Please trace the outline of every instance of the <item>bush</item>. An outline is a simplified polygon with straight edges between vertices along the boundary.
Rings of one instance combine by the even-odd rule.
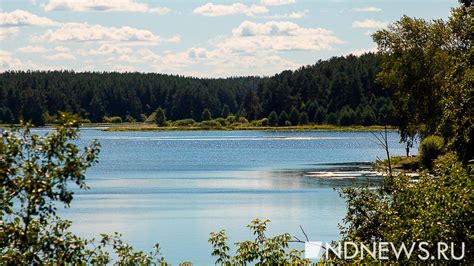
[[[103,122],[108,123],[121,123],[123,122],[121,117],[117,116],[113,116],[109,117],[110,116],[104,116],[103,118]]]
[[[239,117],[238,122],[241,123],[246,124],[250,122],[244,117]]]
[[[267,118],[261,118],[263,119],[259,120],[259,126],[268,126],[269,124],[269,119]]]
[[[226,120],[231,124],[232,124],[238,121],[238,118],[236,116],[232,115],[228,116],[227,116]]]
[[[419,148],[419,152],[420,162],[422,166],[428,169],[431,169],[433,160],[444,153],[444,140],[442,137],[433,135],[425,138],[421,141]]]
[[[203,122],[204,121],[208,121],[212,119],[212,115],[210,111],[208,109],[204,109],[201,116]]]
[[[218,129],[222,128],[222,125],[218,122],[214,120],[211,120],[207,121],[203,121],[198,125],[202,128],[207,129]]]
[[[136,122],[136,119],[130,115],[126,115],[125,117],[125,121],[128,122]]]
[[[144,121],[146,123],[155,123],[156,119],[156,112],[154,112],[150,114]]]
[[[181,126],[191,126],[195,124],[196,123],[194,119],[189,119],[191,118],[187,119],[177,120],[173,122],[173,125],[176,126],[180,127]]]
[[[460,256],[460,242],[465,244],[464,262],[454,262],[456,263],[472,265],[472,259],[474,255],[474,241],[472,227],[474,220],[472,213],[472,196],[474,176],[471,169],[465,167],[459,162],[454,154],[447,154],[434,161],[433,177],[424,172],[416,183],[409,176],[402,174],[395,176],[392,189],[388,191],[381,187],[375,189],[368,187],[350,187],[342,189],[342,194],[347,203],[348,212],[341,227],[344,241],[359,241],[369,246],[373,242],[392,242],[396,247],[400,247],[401,243],[415,243],[421,240],[427,242],[426,249],[430,254],[437,254],[437,242],[454,243],[456,256]],[[402,256],[397,260],[393,257],[389,259],[396,264],[415,264],[417,260],[423,264],[418,255],[425,256],[424,251],[415,249],[414,253],[409,258]],[[355,261],[343,261],[343,263],[350,263]],[[447,261],[439,264],[450,264]]]
[[[229,125],[229,123],[226,119],[222,118],[217,118],[213,120],[213,121],[217,122],[223,126],[225,127],[225,126]]]

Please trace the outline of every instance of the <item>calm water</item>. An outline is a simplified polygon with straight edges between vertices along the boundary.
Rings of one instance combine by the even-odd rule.
[[[328,241],[340,239],[338,225],[345,213],[345,203],[332,188],[349,184],[345,182],[323,180],[305,175],[310,172],[332,167],[321,164],[349,162],[368,162],[384,156],[384,151],[374,142],[374,138],[367,132],[254,132],[247,131],[215,132],[106,132],[85,128],[81,134],[81,144],[97,139],[102,144],[100,162],[87,172],[87,182],[91,189],[87,191],[77,191],[70,209],[62,210],[62,216],[73,221],[73,230],[83,236],[92,237],[104,232],[120,231],[135,247],[148,251],[156,241],[162,246],[162,253],[169,262],[193,261],[197,264],[212,264],[214,260],[210,255],[211,249],[207,241],[210,232],[225,229],[230,237],[230,243],[250,238],[246,225],[255,217],[271,219],[269,234],[288,232],[302,237],[299,226],[303,226],[312,241]],[[404,155],[404,149],[398,142],[398,134],[393,132],[389,135],[391,151],[396,155]]]

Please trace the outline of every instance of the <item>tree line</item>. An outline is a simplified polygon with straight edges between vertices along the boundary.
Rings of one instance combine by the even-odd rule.
[[[390,94],[373,81],[380,66],[380,59],[374,54],[367,54],[359,56],[334,57],[326,61],[319,61],[313,65],[303,67],[295,71],[284,71],[272,77],[236,77],[215,79],[148,73],[89,72],[77,73],[73,71],[11,71],[0,73],[0,123],[18,123],[22,118],[37,125],[53,122],[59,112],[67,112],[80,115],[86,121],[97,122],[124,121],[144,121],[159,108],[163,109],[167,118],[171,120],[192,119],[201,122],[203,112],[208,111],[211,117],[216,118],[232,115],[245,118],[250,121],[265,118],[271,121],[273,126],[315,123],[317,124],[364,125],[395,123],[390,117],[393,110]]]

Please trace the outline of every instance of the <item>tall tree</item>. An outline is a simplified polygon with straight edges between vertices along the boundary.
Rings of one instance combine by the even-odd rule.
[[[157,109],[155,113],[156,113],[156,116],[155,121],[158,126],[165,126],[166,124],[166,117],[165,112],[161,107]]]

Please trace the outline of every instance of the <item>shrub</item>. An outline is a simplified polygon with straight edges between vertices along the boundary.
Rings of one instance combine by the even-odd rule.
[[[144,121],[146,123],[155,123],[156,119],[156,112],[154,112],[150,114]]]
[[[243,123],[246,124],[250,122],[244,117],[239,117],[238,121],[239,123]]]
[[[359,241],[369,246],[373,242],[392,242],[397,248],[403,243],[415,243],[422,240],[428,243],[424,248],[431,254],[437,254],[437,242],[449,242],[454,243],[456,256],[460,255],[460,243],[465,243],[464,263],[459,261],[455,263],[472,265],[474,239],[472,231],[474,220],[472,213],[472,196],[474,176],[471,169],[465,167],[459,162],[454,154],[446,154],[435,160],[433,170],[434,177],[423,172],[416,183],[408,176],[402,173],[395,178],[390,192],[381,187],[374,189],[367,186],[363,187],[349,187],[342,189],[342,196],[346,199],[348,211],[341,227],[344,241]],[[409,258],[402,256],[397,260],[393,257],[389,259],[396,264],[416,264],[415,261],[423,262],[418,255],[425,256],[424,251],[415,249],[414,253]],[[340,261],[343,263],[360,262],[362,261]],[[447,261],[442,263],[451,264]]]
[[[123,122],[121,117],[117,116],[104,116],[103,118],[103,122],[108,123],[121,123]]]
[[[444,140],[442,137],[433,135],[425,138],[421,141],[419,148],[419,152],[420,162],[422,166],[428,169],[431,169],[433,160],[444,153]]]
[[[126,115],[125,117],[125,121],[128,122],[136,122],[136,119],[130,115]]]
[[[284,126],[292,126],[292,123],[288,120],[286,120],[284,124]]]
[[[222,118],[217,118],[213,120],[213,121],[217,122],[223,126],[225,126],[229,125],[229,123],[226,119]]]
[[[212,115],[210,111],[208,109],[204,109],[201,116],[203,122],[204,121],[208,121],[212,119]]]
[[[268,126],[269,124],[269,119],[267,118],[261,118],[263,119],[259,120],[259,125],[262,126]]]
[[[238,118],[236,116],[232,115],[228,116],[227,116],[226,120],[231,124],[237,122],[238,120]]]
[[[188,118],[190,119],[185,119],[174,121],[173,124],[175,126],[191,126],[195,124],[196,123],[194,119],[192,119]]]
[[[218,129],[222,128],[222,125],[218,122],[214,120],[211,120],[207,121],[203,121],[198,125],[202,128],[207,129]]]

